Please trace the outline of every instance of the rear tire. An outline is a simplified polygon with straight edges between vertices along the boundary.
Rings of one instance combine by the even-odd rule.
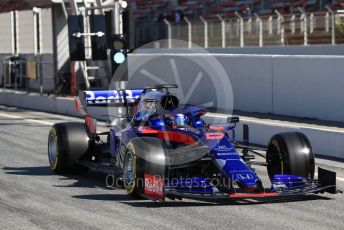
[[[89,147],[89,141],[90,139],[85,124],[81,123],[69,122],[71,123],[60,123],[54,124],[49,133],[48,142],[48,155],[50,166],[53,172],[57,174],[76,173],[82,173],[88,170],[87,168],[79,164],[77,164],[77,160],[86,154],[87,154]]]
[[[315,170],[314,156],[311,145],[307,137],[303,133],[297,132],[287,132],[278,134],[272,137],[268,145],[266,160],[268,164],[267,169],[271,181],[275,174],[290,174],[312,179],[314,178],[314,168]]]
[[[127,192],[131,197],[136,199],[140,198],[139,192],[138,191],[140,180],[142,177],[138,171],[137,173],[137,169],[136,167],[138,163],[140,163],[132,149],[129,149],[125,154],[124,162],[123,167],[123,183],[125,188]]]

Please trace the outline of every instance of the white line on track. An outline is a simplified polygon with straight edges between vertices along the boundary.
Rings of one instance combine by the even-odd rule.
[[[52,125],[55,124],[50,122],[44,121],[43,121],[32,119],[27,118],[19,116],[12,115],[5,113],[0,113],[0,116],[3,117],[18,119],[19,119],[29,122],[37,123],[47,125]]]
[[[337,180],[343,182],[344,182],[344,178],[338,177],[336,177]]]
[[[344,178],[336,177],[336,179],[342,182],[344,182]]]

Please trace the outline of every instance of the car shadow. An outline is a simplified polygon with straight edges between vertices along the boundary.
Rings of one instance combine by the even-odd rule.
[[[50,168],[47,166],[39,166],[37,167],[5,167],[1,168],[5,171],[6,174],[18,175],[37,176],[49,176],[53,175]]]
[[[107,201],[116,201],[118,202],[131,201],[132,199],[129,195],[125,194],[89,194],[87,195],[79,195],[71,196],[74,198],[86,200]]]
[[[139,201],[125,202],[120,202],[134,207],[154,208],[169,207],[191,207],[196,206],[194,207],[205,206],[221,206],[228,205],[235,206],[256,205],[282,203],[301,202],[315,200],[333,200],[327,197],[316,195],[302,195],[300,196],[296,196],[285,198],[287,197],[281,198],[259,198],[251,199],[253,198],[247,199],[222,199],[218,200],[210,199],[198,199],[190,200],[190,199],[178,201],[173,200],[171,201],[167,200],[166,202],[156,202],[147,200],[138,202]]]
[[[60,180],[64,180],[65,181],[70,180],[73,182],[72,183],[65,185],[54,185],[54,187],[58,187],[63,188],[63,187],[68,188],[78,187],[85,188],[96,188],[106,190],[112,190],[117,188],[112,188],[106,187],[106,175],[99,172],[92,171],[86,172],[88,173],[77,175],[64,175],[60,177]]]
[[[2,170],[7,174],[15,175],[32,176],[56,176],[62,181],[71,181],[71,183],[66,183],[64,182],[60,184],[56,185],[56,184],[51,186],[58,187],[72,187],[95,188],[102,188],[107,189],[105,185],[105,181],[106,175],[96,172],[90,171],[84,174],[74,175],[76,174],[71,174],[57,175],[53,173],[49,166],[38,166],[36,167],[3,167]]]
[[[80,195],[72,196],[75,198],[88,200],[105,201],[114,201],[134,207],[143,208],[181,207],[189,207],[212,206],[219,206],[230,205],[234,206],[255,205],[281,203],[302,202],[316,200],[333,200],[330,198],[314,194],[308,195],[304,195],[288,197],[273,198],[237,199],[220,199],[216,200],[212,199],[191,199],[177,200],[155,201],[148,200],[143,198],[141,199],[135,199],[130,196],[126,194],[95,194],[89,195]]]

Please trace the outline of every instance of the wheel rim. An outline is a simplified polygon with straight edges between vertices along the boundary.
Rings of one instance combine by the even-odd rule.
[[[284,165],[282,155],[278,148],[274,145],[270,145],[268,149],[267,159],[268,167],[268,173],[271,180],[273,179],[274,175],[279,174],[284,174]]]
[[[48,147],[48,151],[50,162],[53,165],[57,158],[57,136],[52,132],[49,136]]]
[[[126,155],[124,164],[123,177],[124,185],[128,192],[130,193],[133,191],[135,184],[135,159],[133,153],[130,151],[128,151]]]

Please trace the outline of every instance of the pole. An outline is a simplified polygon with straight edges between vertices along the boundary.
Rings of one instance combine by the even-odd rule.
[[[99,7],[98,12],[99,14],[103,15],[104,13],[103,9],[101,8],[102,4],[102,1],[100,0],[96,0],[95,3],[96,7]]]
[[[5,60],[3,60],[3,77],[2,84],[3,92],[5,92],[5,75],[6,71]]]
[[[276,13],[278,17],[278,21],[280,37],[281,45],[283,46],[285,45],[284,32],[285,32],[284,25],[284,18],[282,14],[277,10],[275,10],[275,14]]]
[[[336,37],[335,28],[336,30],[335,25],[335,12],[327,5],[325,6],[327,10],[328,10],[331,15],[331,41],[332,45],[335,45],[336,43]]]
[[[244,47],[244,32],[243,19],[241,15],[236,11],[235,10],[235,15],[238,17],[240,25],[240,47]]]
[[[172,47],[172,34],[171,23],[165,18],[164,17],[164,22],[167,26],[168,30],[168,48],[171,49]]]
[[[74,15],[78,15],[79,13],[79,11],[77,5],[77,1],[75,0],[70,0],[70,6],[72,9]]]
[[[262,20],[259,16],[259,15],[255,13],[254,15],[256,18],[257,23],[258,21],[259,29],[259,47],[263,47],[263,24]]]
[[[310,33],[311,35],[314,31],[314,15],[315,14],[311,13],[310,18]]]
[[[43,75],[42,60],[42,56],[43,55],[39,54],[39,66],[40,82],[40,95],[44,94],[43,93]]]
[[[11,51],[12,57],[16,52],[16,47],[15,49],[16,44],[15,37],[15,29],[13,28],[16,28],[15,21],[15,12],[13,11],[10,12],[11,20],[11,26],[10,24],[11,28]]]
[[[192,48],[192,24],[190,20],[186,17],[184,15],[184,19],[185,21],[188,25],[188,48]]]
[[[308,44],[308,28],[307,17],[306,13],[304,9],[300,7],[298,7],[298,9],[302,14],[303,18],[304,36],[304,45],[307,46]]]
[[[291,33],[295,34],[295,15],[293,14],[290,20],[292,22],[290,23],[291,29]]]
[[[272,16],[269,16],[268,23],[269,21],[269,34],[272,34],[273,33],[273,29],[272,20],[273,20]]]
[[[217,15],[218,18],[221,22],[222,40],[222,48],[225,48],[226,46],[226,33],[225,28],[226,30],[225,25],[226,27],[225,20],[219,15]]]
[[[76,78],[77,73],[78,74],[81,74],[87,89],[91,86],[90,85],[87,74],[83,68],[84,65],[83,61],[74,61],[74,64],[72,61],[71,65],[72,64],[71,84],[72,82],[76,85],[71,85],[71,93],[76,94],[78,89]],[[72,10],[72,15],[77,15],[81,14],[81,10],[80,12],[77,4],[77,0],[69,0],[70,6]],[[86,16],[87,10],[85,9],[85,14]],[[85,3],[85,8],[88,6]],[[86,28],[84,29],[87,29],[87,25]],[[75,91],[75,92],[72,91],[76,90]]]
[[[208,23],[201,15],[200,18],[201,20],[204,24],[204,48],[208,48]]]
[[[325,19],[325,31],[328,32],[329,32],[329,12],[326,12]]]

